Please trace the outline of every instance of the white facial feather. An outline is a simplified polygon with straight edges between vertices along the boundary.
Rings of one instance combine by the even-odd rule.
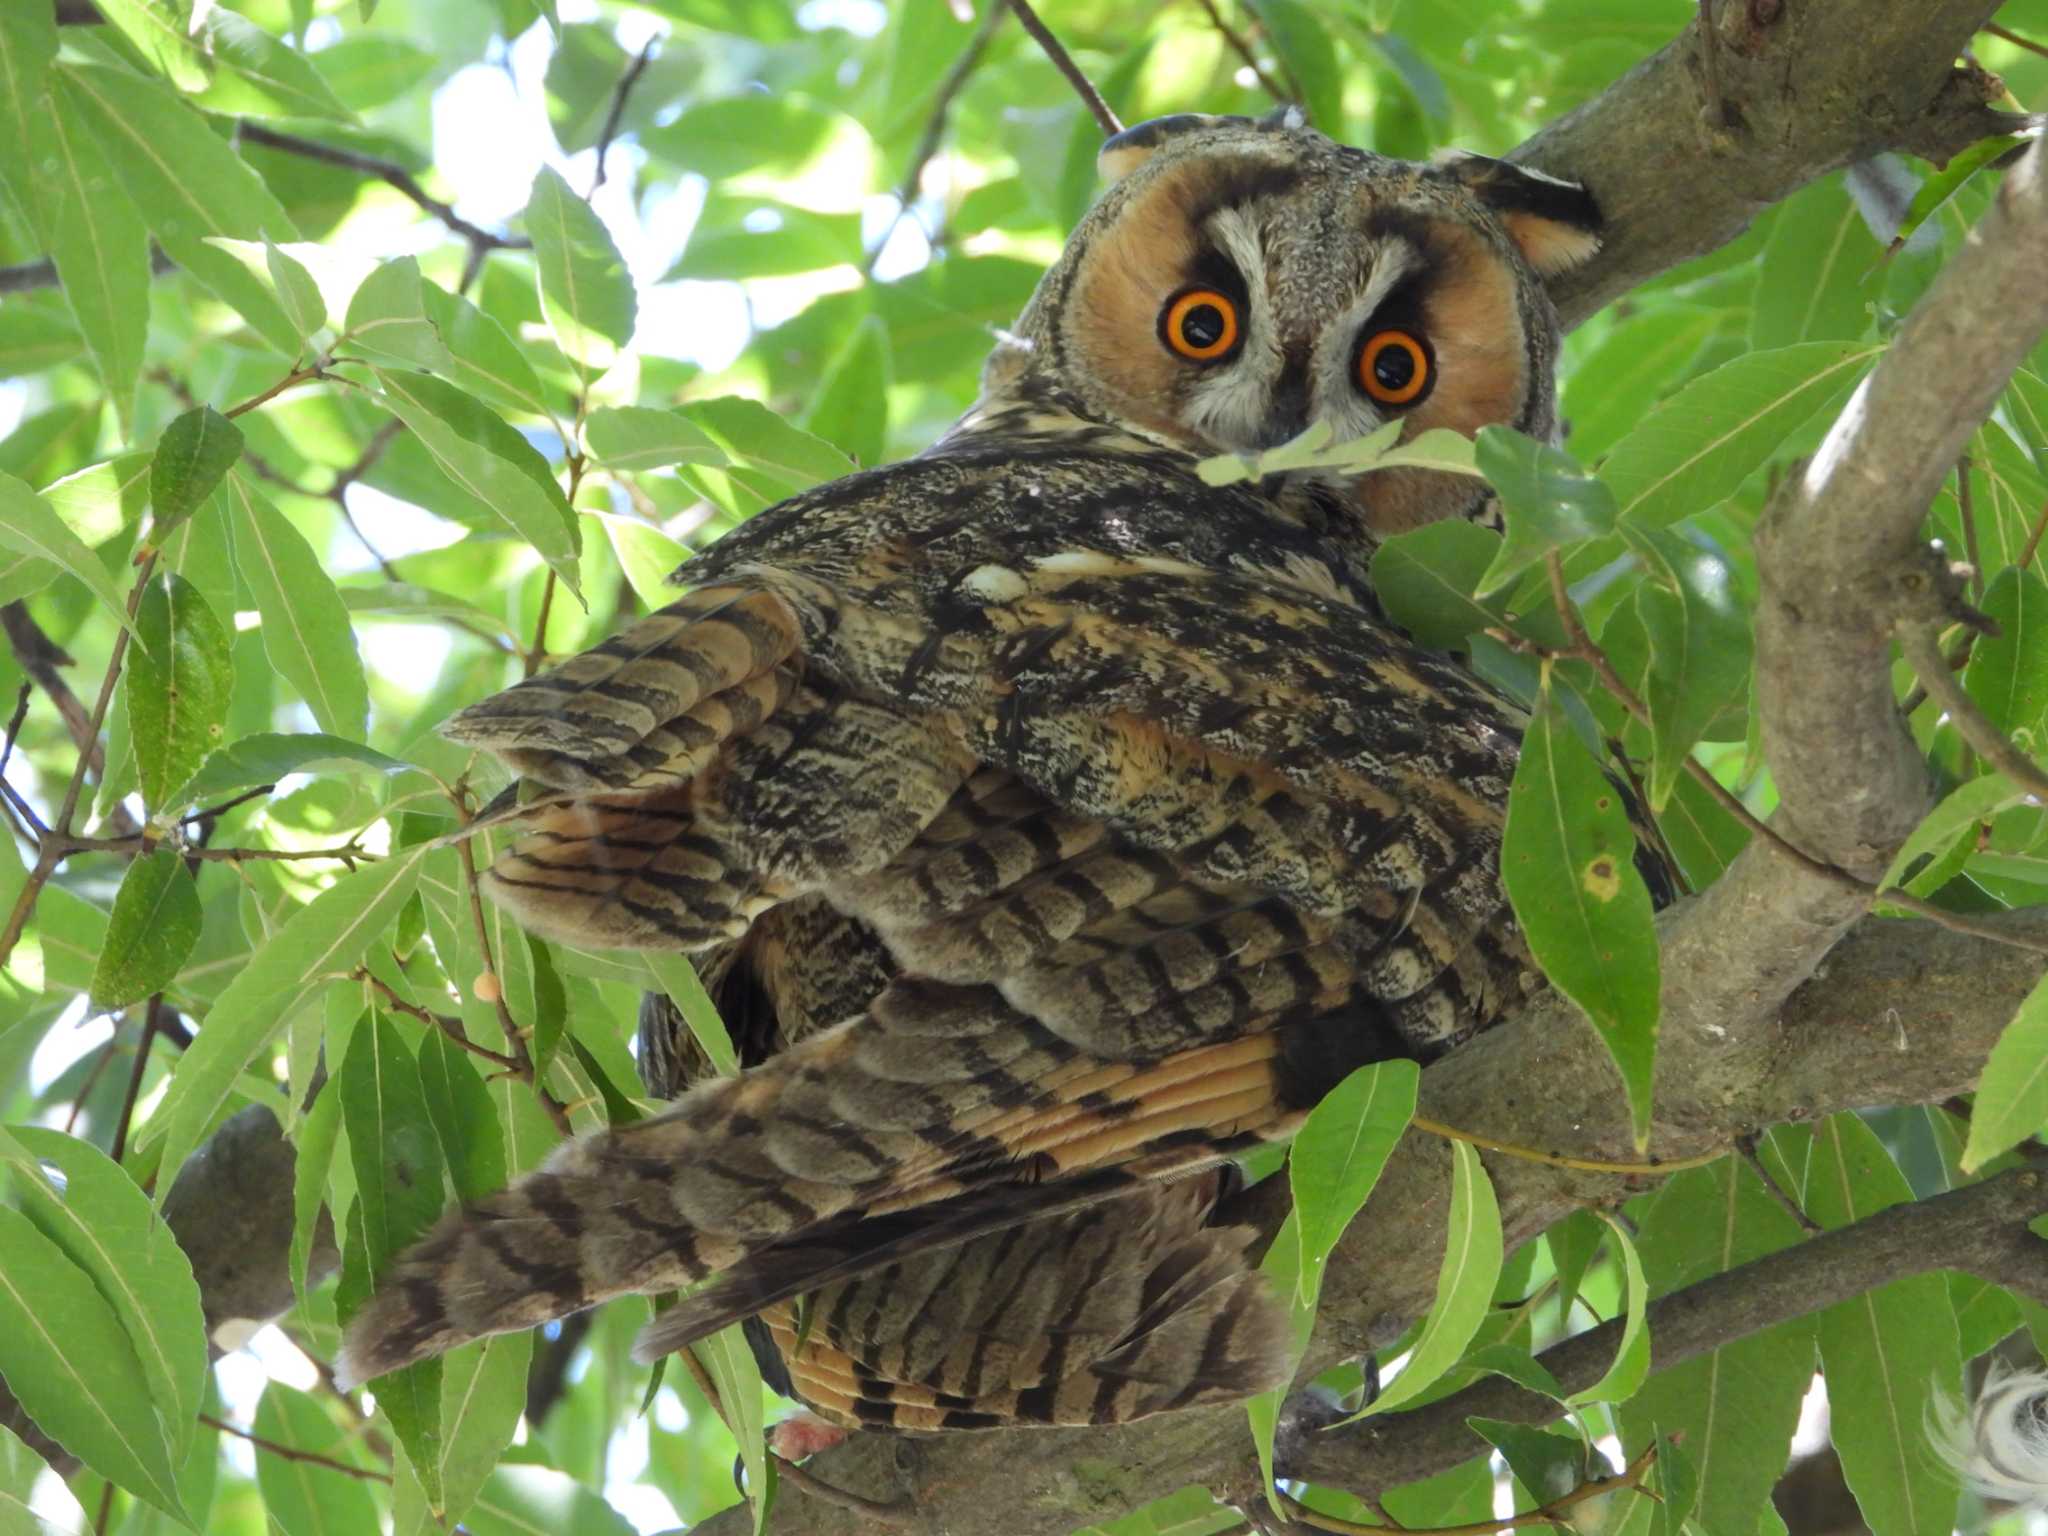
[[[1994,1363],[1976,1399],[1966,1406],[1949,1397],[1936,1397],[1928,1431],[1937,1453],[1960,1479],[1986,1497],[2048,1508],[2048,1370],[2019,1371]]]

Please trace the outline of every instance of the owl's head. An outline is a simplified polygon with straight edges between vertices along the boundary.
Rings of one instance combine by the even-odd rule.
[[[1436,426],[1464,432],[1501,422],[1546,439],[1555,434],[1554,366],[1559,324],[1542,280],[1581,261],[1598,246],[1599,212],[1585,189],[1500,161],[1462,154],[1419,165],[1340,145],[1284,115],[1264,120],[1176,115],[1135,126],[1107,141],[1098,162],[1110,183],[987,366],[984,401],[1048,393],[1094,419],[1130,426],[1203,454],[1270,449],[1322,420],[1344,442],[1398,417],[1405,437]],[[1383,534],[1444,516],[1475,514],[1485,493],[1457,477],[1407,471],[1368,476],[1355,486],[1369,523]]]

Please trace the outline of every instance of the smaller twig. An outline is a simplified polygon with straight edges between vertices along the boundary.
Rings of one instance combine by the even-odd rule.
[[[46,257],[35,261],[0,268],[0,295],[61,286],[53,259]],[[153,278],[174,271],[177,264],[153,241],[150,246],[150,273]]]
[[[2048,775],[1988,721],[1951,671],[1939,647],[1938,633],[1934,625],[1921,623],[1901,626],[1900,652],[1930,697],[1944,710],[1966,743],[2008,778],[2033,797],[2048,803]]]
[[[908,170],[897,191],[897,210],[862,262],[863,277],[871,277],[878,259],[917,199],[925,169],[938,151],[955,100],[977,68],[988,45],[1009,10],[1005,0],[986,0],[986,8],[968,43],[940,83],[923,130],[910,159]]]
[[[233,1435],[285,1460],[321,1466],[361,1480],[391,1483],[391,1474],[374,1469],[365,1468],[317,1453],[283,1445],[210,1415],[201,1412],[198,1416],[200,1422],[222,1432]]]
[[[1679,1158],[1626,1162],[1547,1152],[1458,1128],[1418,1115],[1409,1122],[1416,1129],[1448,1140],[1459,1141],[1507,1156],[1544,1165],[1588,1172],[1626,1176],[1658,1176],[1710,1164],[1728,1155],[1725,1147]]]
[[[647,68],[656,51],[658,39],[650,37],[639,53],[622,74],[614,90],[596,145],[596,168],[589,195],[593,197],[606,181],[608,153],[618,132],[629,95]]]
[[[257,394],[225,411],[224,415],[230,419],[246,414],[285,392],[306,383],[323,380],[332,377],[326,371],[326,364],[332,360],[324,357],[309,364],[296,368]]]
[[[1048,29],[1027,0],[1007,0],[1020,22],[1080,97],[1106,137],[1121,133],[1123,125],[1096,88],[1058,40]]]
[[[218,804],[191,812],[180,819],[181,825],[217,818],[242,805],[270,794],[277,786],[270,782],[242,792]]]
[[[64,1134],[72,1136],[85,1103],[113,1056],[120,1049],[118,1024],[105,1043],[96,1054],[94,1063],[73,1099],[62,1129]]]
[[[1772,1198],[1809,1234],[1819,1234],[1826,1229],[1808,1214],[1782,1185],[1757,1153],[1758,1137],[1754,1132],[1738,1137],[1735,1144],[1738,1153],[1756,1175]]]
[[[1969,583],[1973,600],[1981,600],[1983,588],[1983,566],[1974,511],[1974,500],[1970,482],[1971,459],[1967,453],[1959,457],[1956,466],[1957,496],[1959,519],[1964,538],[1966,558],[1971,568]]]
[[[1277,102],[1300,104],[1298,93],[1289,92],[1273,80],[1259,61],[1247,38],[1229,25],[1214,0],[1197,0],[1199,4],[1225,42],[1251,72],[1268,95]]]
[[[376,863],[381,856],[368,852],[354,839],[342,846],[303,850],[245,847],[214,848],[187,844],[177,850],[183,857],[212,862],[286,862],[316,860],[337,860],[353,869],[356,863]],[[161,845],[161,840],[142,834],[108,838],[83,837],[53,832],[42,845],[54,862],[79,853],[144,854]]]
[[[2048,46],[2032,40],[1994,23],[1987,22],[1979,30],[1999,38],[2021,48],[2048,57]]]
[[[382,997],[387,1008],[438,1030],[461,1048],[515,1074],[520,1072],[521,1064],[517,1058],[494,1050],[470,1039],[459,1018],[433,1011],[404,999],[386,983],[365,968],[358,967],[350,978],[367,983]]]
[[[2044,533],[2048,533],[2048,501],[2044,501],[2042,508],[2035,520],[2017,563],[2023,569],[2031,566],[2043,539]]]
[[[118,1118],[111,1148],[111,1158],[117,1164],[122,1161],[154,1038],[160,1031],[162,1018],[166,1010],[162,993],[158,992],[148,999],[142,1033]]]
[[[238,134],[244,140],[381,179],[426,212],[431,214],[453,232],[484,249],[531,249],[530,239],[495,234],[460,217],[451,205],[429,195],[409,171],[395,162],[276,131],[252,120],[242,119]]]
[[[557,585],[556,572],[550,567],[545,577],[531,646],[523,658],[524,676],[530,678],[536,675],[547,655],[546,634],[553,600]]]
[[[105,1536],[109,1530],[115,1487],[111,1481],[104,1486],[94,1521],[94,1536]]]

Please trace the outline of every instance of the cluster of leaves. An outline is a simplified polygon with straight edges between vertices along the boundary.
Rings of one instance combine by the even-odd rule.
[[[599,1315],[561,1391],[518,1437],[535,1339],[503,1337],[380,1384],[371,1419],[356,1401],[271,1380],[251,1403],[221,1401],[191,1267],[157,1210],[181,1169],[229,1114],[264,1105],[296,1144],[288,1337],[316,1361],[392,1255],[443,1209],[539,1162],[561,1136],[643,1112],[628,1042],[643,989],[674,995],[719,1066],[733,1057],[687,963],[542,944],[479,902],[456,832],[495,787],[431,728],[449,712],[662,601],[662,577],[689,551],[790,492],[927,444],[973,396],[977,366],[1090,196],[1097,131],[1019,28],[997,28],[956,96],[941,98],[976,33],[941,0],[791,8],[752,0],[611,0],[564,18],[551,0],[100,0],[105,25],[59,27],[38,3],[0,5],[0,369],[20,421],[0,445],[0,603],[11,605],[0,698],[28,701],[9,732],[0,945],[0,1368],[38,1425],[83,1461],[68,1529],[347,1530],[631,1530],[599,1488],[638,1414],[658,1420],[639,1479],[688,1521],[730,1502],[736,1444],[756,1491],[772,1486],[748,1352],[716,1340],[703,1361],[726,1422],[696,1383],[629,1365],[635,1306]],[[1748,835],[1684,768],[1697,760],[1767,811],[1749,684],[1750,531],[1773,475],[1812,444],[1988,195],[1959,172],[1915,203],[1925,233],[1888,262],[1838,178],[1800,195],[1716,257],[1658,283],[1573,338],[1565,402],[1575,460],[1507,435],[1483,435],[1473,462],[1503,493],[1509,536],[1437,526],[1389,542],[1374,572],[1394,616],[1526,699],[1534,721],[1509,827],[1509,883],[1546,970],[1603,1028],[1644,1128],[1657,998],[1648,905],[1604,768],[1627,760],[1687,881],[1708,884]],[[1254,1],[1155,14],[1061,0],[1041,7],[1124,117],[1271,105],[1236,45],[1337,135],[1417,157],[1449,142],[1497,152],[1602,87],[1686,22],[1687,0]],[[1876,1530],[1941,1529],[1954,1500],[1912,1443],[1927,1390],[2031,1316],[1996,1287],[1914,1281],[1644,1384],[1640,1326],[1560,1434],[1478,1425],[1531,1503],[1600,1476],[1594,1439],[1685,1435],[1659,1462],[1665,1505],[1620,1500],[1625,1528],[1757,1528],[1816,1355],[1837,1386],[1837,1441]],[[1377,1413],[1496,1371],[1547,1391],[1533,1348],[1575,1325],[1798,1239],[1792,1221],[1734,1161],[1678,1176],[1634,1212],[1636,1237],[1586,1217],[1505,1255],[1485,1173],[1462,1148],[1441,1292]],[[2048,359],[2037,360],[1971,454],[1970,497],[1936,507],[1935,530],[1977,556],[2004,639],[1974,646],[1963,680],[1993,722],[2025,742],[2048,725],[2032,519],[2048,499]],[[2036,1080],[2048,1004],[2029,1002],[1987,1080],[1968,1151],[1942,1115],[1851,1116],[1772,1143],[1778,1181],[1830,1225],[1963,1178],[2048,1120]],[[1955,790],[1896,873],[1906,889],[1964,908],[2029,903],[2048,866],[2039,814],[1924,708],[1914,725]],[[1413,1112],[1412,1068],[1354,1078],[1314,1117],[1294,1152],[1298,1211],[1268,1261],[1308,1325],[1326,1258]],[[457,217],[429,150],[512,126],[437,121],[434,102],[473,101],[503,63],[559,149],[497,231]],[[1411,1524],[1488,1518],[1497,1476],[1484,1459],[1386,1500]],[[1629,715],[1568,648],[1546,565],[1556,556],[1590,633],[1646,708]],[[1234,1529],[1237,1516],[1187,1494],[1118,1522],[1116,1536]],[[26,1502],[45,1464],[0,1430],[0,1512]],[[711,311],[747,318],[738,356],[683,363]],[[87,1014],[114,1020],[106,1046],[79,1056],[73,1033]],[[1339,1493],[1300,1490],[1325,1513],[1371,1518]],[[2013,54],[2015,89],[2039,96],[2048,74]]]

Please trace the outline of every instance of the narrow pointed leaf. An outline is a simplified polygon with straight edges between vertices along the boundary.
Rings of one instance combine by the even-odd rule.
[[[240,455],[244,436],[233,422],[208,406],[197,407],[174,419],[163,432],[151,463],[150,490],[154,529],[167,532],[211,496]]]
[[[2034,986],[1996,1042],[1979,1079],[1962,1166],[1965,1172],[1974,1173],[1987,1162],[2048,1126],[2048,977]]]
[[[1502,855],[1503,879],[1532,951],[1547,977],[1589,1016],[1614,1060],[1627,1094],[1637,1145],[1647,1145],[1659,1004],[1659,958],[1651,898],[1634,863],[1635,840],[1621,796],[1566,720],[1554,683],[1545,687],[1529,727],[1510,792]]]
[[[1697,378],[1651,410],[1616,446],[1600,471],[1624,518],[1648,525],[1662,525],[1710,508],[1731,495],[1751,473],[1762,467],[1790,434],[1850,386],[1881,349],[1863,342],[1815,341],[1746,354]]]
[[[70,94],[47,95],[38,127],[40,193],[49,230],[49,249],[65,296],[125,432],[132,428],[148,318],[148,305],[140,300],[150,281],[147,232],[142,217],[107,163],[101,145]]]
[[[533,243],[542,307],[562,351],[577,364],[586,382],[608,368],[631,338],[635,327],[637,300],[633,281],[602,222],[553,168],[543,168],[536,178],[524,219]]]
[[[1645,1273],[1635,1245],[1624,1226],[1602,1212],[1601,1216],[1622,1259],[1625,1278],[1624,1303],[1626,1320],[1613,1362],[1599,1380],[1566,1399],[1575,1405],[1628,1400],[1639,1388],[1649,1372],[1651,1341],[1646,1327],[1645,1312],[1648,1302]]]
[[[119,1318],[82,1271],[20,1211],[0,1206],[0,1370],[34,1423],[106,1479],[183,1520],[169,1437],[151,1398],[150,1386]]]
[[[144,1133],[144,1141],[163,1140],[157,1189],[166,1193],[177,1169],[200,1142],[216,1111],[286,1017],[330,978],[346,972],[389,927],[417,884],[422,849],[409,849],[343,877],[292,916],[257,950],[215,1001]]]
[[[1614,498],[1605,483],[1590,477],[1562,450],[1505,427],[1491,426],[1481,429],[1476,441],[1476,463],[1500,498],[1505,527],[1498,551],[1475,592],[1481,599],[1504,588],[1527,567],[1549,553],[1612,531],[1616,514]]]
[[[1412,1400],[1455,1365],[1485,1319],[1503,1260],[1503,1237],[1497,1201],[1477,1152],[1467,1142],[1452,1142],[1453,1174],[1445,1250],[1435,1297],[1406,1365],[1375,1401],[1353,1418],[1376,1416]]]
[[[756,1533],[762,1531],[767,1511],[769,1479],[763,1412],[763,1386],[758,1365],[740,1324],[733,1324],[690,1347],[704,1366],[718,1392],[719,1404],[746,1467]]]
[[[1747,691],[1751,668],[1751,625],[1734,594],[1732,570],[1725,560],[1661,529],[1623,524],[1624,538],[1645,562],[1650,578],[1637,587],[1636,608],[1649,642],[1649,662],[1641,690],[1650,714],[1654,753],[1648,787],[1652,809],[1663,811],[1690,754],[1714,720]]]
[[[729,461],[725,449],[678,412],[644,407],[615,407],[592,412],[585,432],[591,452],[610,469],[642,470],[684,463],[723,465]]]
[[[175,574],[148,584],[136,614],[143,646],[130,660],[124,681],[129,723],[143,797],[152,814],[161,815],[170,794],[189,779],[223,740],[233,681],[231,636],[194,587]]]
[[[188,1258],[141,1188],[121,1168],[88,1142],[44,1127],[19,1126],[11,1134],[25,1151],[58,1169],[65,1183],[61,1194],[47,1181],[26,1179],[20,1186],[21,1211],[86,1274],[121,1323],[149,1384],[149,1394],[170,1436],[173,1464],[181,1463],[196,1431],[208,1374],[208,1349],[200,1295]]]
[[[1298,1283],[1305,1296],[1319,1292],[1323,1267],[1331,1250],[1367,1199],[1414,1113],[1420,1070],[1411,1062],[1382,1062],[1355,1070],[1321,1100],[1297,1133],[1289,1155],[1289,1180],[1294,1199],[1301,1256]]]
[[[169,800],[167,809],[175,809],[223,798],[250,787],[271,783],[297,772],[363,772],[396,773],[410,765],[354,741],[318,732],[299,735],[259,733],[243,737],[211,754],[187,782]]]
[[[435,1224],[444,1203],[444,1160],[414,1056],[387,1015],[375,1009],[355,1031],[340,1071],[339,1087],[357,1183],[357,1217],[365,1240],[370,1282],[382,1282],[401,1253]],[[402,1441],[431,1506],[439,1511],[444,1497],[440,1477],[442,1360],[419,1361],[376,1380],[377,1400]]]
[[[125,874],[110,915],[106,936],[89,992],[94,1009],[111,1011],[137,1002],[169,986],[199,938],[204,917],[196,887],[179,854],[162,848],[133,860]]]
[[[0,472],[0,545],[49,562],[83,581],[109,612],[134,636],[135,626],[120,595],[99,559],[57,513],[50,504],[19,479]]]
[[[709,1059],[720,1075],[736,1075],[740,1069],[736,1051],[724,1022],[687,956],[649,950],[639,952],[653,988],[666,994],[674,1004]]]
[[[368,705],[367,685],[346,610],[323,565],[302,534],[240,472],[231,472],[222,492],[222,506],[233,524],[235,562],[261,613],[264,651],[287,682],[303,697],[324,732],[357,739],[366,733]]]
[[[274,1379],[265,1388],[254,1418],[256,1476],[266,1512],[282,1536],[340,1536],[347,1532],[370,1532],[379,1528],[377,1505],[367,1482],[306,1458],[319,1458],[367,1468],[368,1464],[319,1401]],[[305,1454],[291,1459],[269,1448],[276,1445]]]

